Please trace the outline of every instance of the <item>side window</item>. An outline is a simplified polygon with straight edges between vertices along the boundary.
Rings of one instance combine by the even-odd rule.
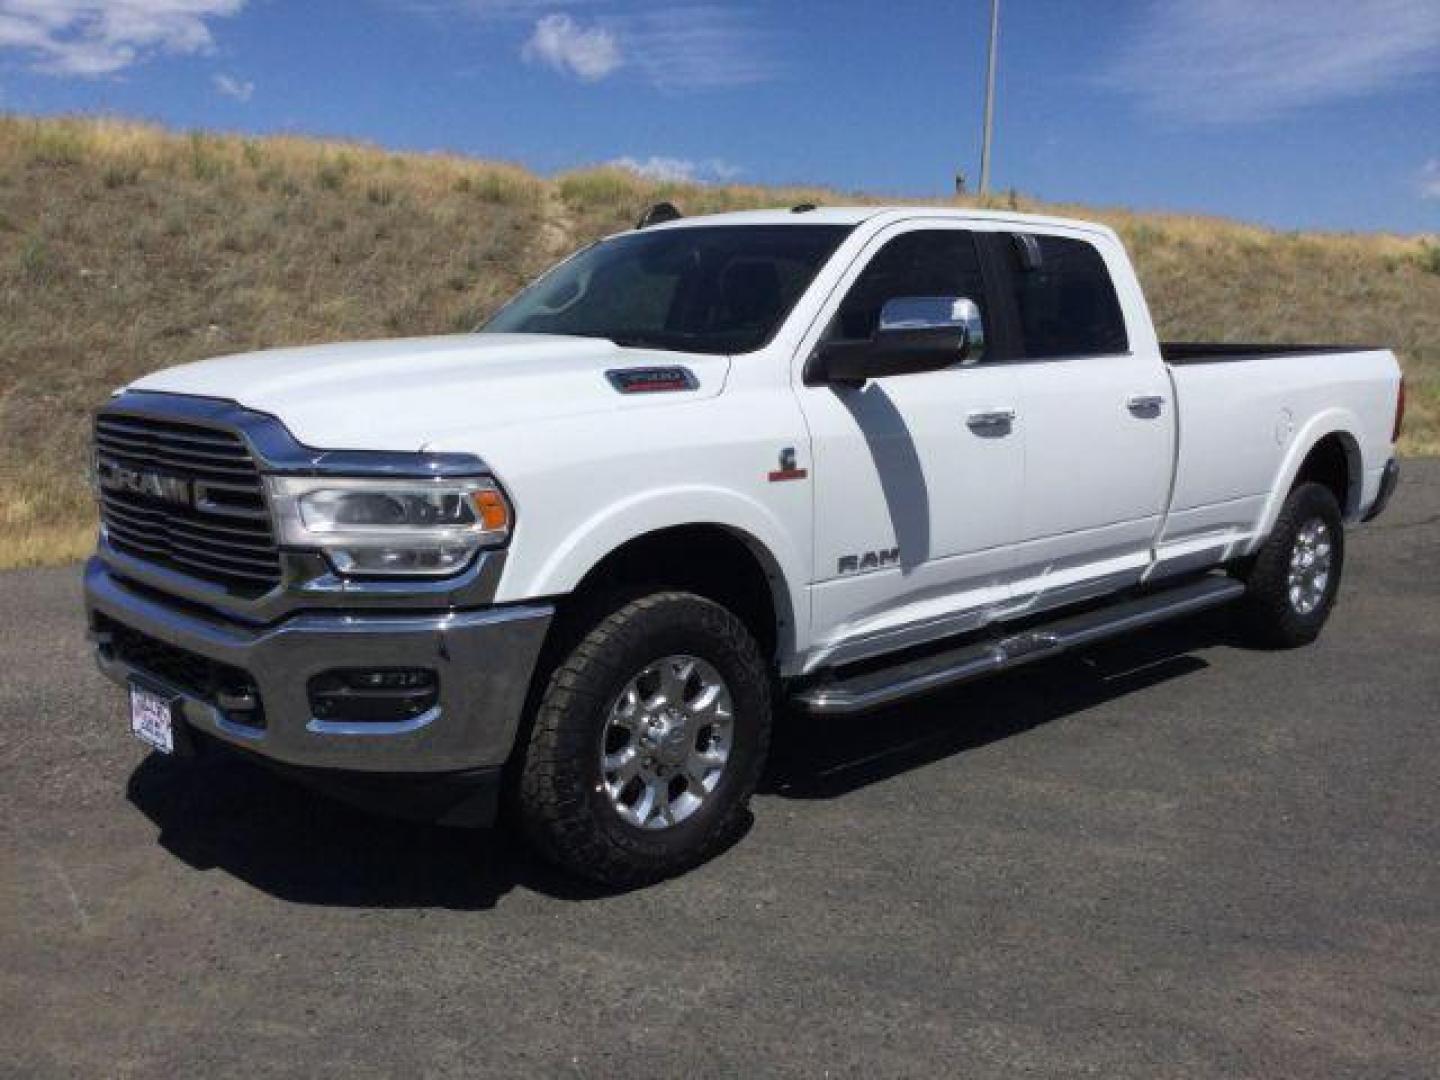
[[[1129,347],[1123,316],[1114,288],[1100,252],[1087,241],[1039,234],[1013,234],[1009,248],[1014,298],[1023,340],[1024,354],[1031,359],[1124,353]]]
[[[889,300],[900,297],[962,297],[974,300],[984,316],[986,312],[983,278],[975,242],[971,233],[958,230],[909,231],[889,241],[872,257],[844,299],[827,334],[831,340],[857,341],[871,338],[876,328],[882,307]]]

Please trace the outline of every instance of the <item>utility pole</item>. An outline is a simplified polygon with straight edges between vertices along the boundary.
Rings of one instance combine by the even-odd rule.
[[[991,12],[987,72],[987,83],[984,114],[984,124],[979,192],[982,197],[987,196],[989,192],[995,87],[996,75],[1000,0],[991,0]]]

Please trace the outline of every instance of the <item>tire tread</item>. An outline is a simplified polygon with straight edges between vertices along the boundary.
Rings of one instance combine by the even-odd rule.
[[[1303,646],[1316,640],[1333,607],[1343,567],[1344,546],[1343,519],[1333,493],[1320,483],[1306,482],[1297,486],[1286,499],[1270,535],[1257,553],[1246,579],[1247,591],[1243,604],[1246,629],[1257,645],[1279,649]],[[1326,598],[1310,616],[1302,615],[1291,606],[1288,596],[1288,564],[1294,537],[1305,521],[1318,516],[1330,527],[1333,549],[1331,579]]]
[[[768,748],[770,695],[768,672],[752,636],[738,618],[718,604],[687,592],[663,591],[628,600],[597,621],[552,671],[537,709],[519,780],[518,794],[522,821],[529,839],[547,859],[567,869],[609,885],[629,887],[671,876],[712,857],[745,825],[748,800],[758,782]],[[580,764],[594,749],[591,716],[606,704],[600,695],[623,674],[613,661],[671,619],[695,621],[738,657],[763,705],[758,748],[746,760],[746,774],[739,777],[738,793],[680,858],[638,837],[628,837],[600,827],[593,815]]]

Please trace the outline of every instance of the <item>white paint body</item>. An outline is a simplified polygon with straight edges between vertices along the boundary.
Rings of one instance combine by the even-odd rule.
[[[790,675],[1226,561],[1251,552],[1265,538],[1307,452],[1325,435],[1341,433],[1363,478],[1345,509],[1354,521],[1375,501],[1388,459],[1400,371],[1392,354],[1381,350],[1169,367],[1165,362],[1139,285],[1118,237],[1102,226],[1025,215],[928,209],[742,213],[681,220],[657,228],[828,221],[855,225],[765,348],[731,358],[622,348],[602,340],[530,335],[465,335],[287,349],[207,361],[148,375],[130,388],[227,399],[276,416],[305,444],[331,449],[464,451],[484,458],[516,504],[517,522],[497,599],[501,603],[568,594],[607,555],[629,540],[672,526],[715,523],[745,538],[770,571],[786,617],[779,664]],[[884,239],[916,227],[1047,233],[1086,239],[1102,252],[1128,324],[1129,354],[1051,362],[993,363],[874,380],[858,390],[804,384],[803,368],[846,290]],[[605,379],[607,369],[683,363],[700,381],[696,391],[622,396]],[[971,411],[1013,408],[1017,420],[1006,438],[979,438],[964,422]],[[843,555],[899,548],[899,564],[864,573],[841,574]],[[771,482],[785,448],[792,448],[804,481]],[[1139,418],[1126,405],[1137,394],[1164,398],[1158,417]]]

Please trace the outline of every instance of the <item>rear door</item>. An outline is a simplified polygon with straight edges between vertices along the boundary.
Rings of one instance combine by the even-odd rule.
[[[1118,243],[1099,234],[1061,230],[994,233],[987,242],[1002,279],[1001,299],[1022,353],[1012,364],[1018,384],[1020,425],[1024,430],[1025,485],[1014,573],[1015,604],[1018,609],[1038,610],[1124,587],[1137,581],[1151,561],[1153,544],[1169,497],[1176,438],[1175,409],[1171,387],[1140,292]]]
[[[820,650],[813,662],[840,662],[970,628],[1007,601],[1011,546],[1018,537],[1024,462],[1021,431],[1004,417],[1017,409],[1015,369],[981,354],[943,370],[873,379],[860,388],[803,383],[797,389],[813,442],[816,580],[812,592],[812,629]],[[987,324],[991,317],[979,245],[963,222],[936,219],[906,222],[879,233],[852,266],[822,310],[803,347],[807,355],[821,340],[868,340],[886,301],[900,297],[964,297],[976,301]]]

